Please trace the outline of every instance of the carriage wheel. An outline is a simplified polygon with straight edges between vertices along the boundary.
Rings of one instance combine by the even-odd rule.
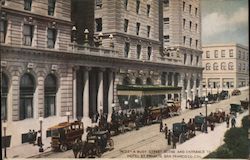
[[[101,150],[99,146],[96,148],[96,156],[100,158],[101,156]]]
[[[110,150],[114,149],[114,143],[113,139],[109,139],[107,143],[107,146],[109,149]]]
[[[68,150],[68,148],[66,144],[62,144],[61,146],[60,144],[60,149],[63,153],[64,152]]]

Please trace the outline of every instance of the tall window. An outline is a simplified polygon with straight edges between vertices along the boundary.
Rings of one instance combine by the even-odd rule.
[[[186,21],[186,19],[183,19],[183,29],[185,29]]]
[[[183,2],[183,11],[185,11],[185,2]]]
[[[224,58],[225,56],[225,50],[221,50],[221,57]]]
[[[48,32],[47,35],[48,33],[47,37],[48,41],[47,42],[47,47],[50,48],[54,48],[55,47],[56,37],[56,30],[54,29],[48,28]]]
[[[152,52],[152,48],[150,47],[148,47],[148,53],[147,51],[148,55],[148,60],[152,59],[151,58]]]
[[[21,77],[20,86],[20,109],[19,107],[20,114],[19,112],[20,120],[22,120],[28,118],[32,118],[33,116],[33,99],[35,88],[35,84],[34,79],[32,75],[28,73],[26,73]]]
[[[246,70],[246,66],[245,63],[243,63],[242,68],[243,72],[244,71]]]
[[[190,62],[191,66],[193,63],[193,55],[191,55]]]
[[[238,58],[241,59],[241,51],[239,51]]]
[[[122,82],[123,85],[130,85],[131,83],[131,79],[130,81],[129,77],[124,77],[123,81]]]
[[[139,35],[140,29],[140,23],[136,23],[136,35]]]
[[[189,12],[191,15],[192,6],[193,5],[189,5]]]
[[[167,17],[163,19],[164,23],[164,29],[167,30],[169,29],[169,17]]]
[[[245,59],[245,52],[243,52],[242,55],[242,59]]]
[[[96,0],[96,8],[102,8],[102,0]]]
[[[54,16],[54,13],[56,0],[48,0],[48,15]]]
[[[192,45],[192,38],[190,38],[190,48]]]
[[[199,56],[196,56],[196,65],[198,65],[199,61]]]
[[[218,63],[214,63],[213,66],[213,70],[218,70]]]
[[[138,78],[136,78],[135,83],[137,85],[142,85],[143,83],[142,79]]]
[[[167,36],[164,36],[164,41],[165,43],[169,43],[170,42],[169,38],[170,39],[169,35],[165,35]]]
[[[127,41],[125,44],[124,50],[124,54],[125,58],[128,58],[130,47],[130,45]]]
[[[184,36],[183,39],[183,44],[185,47],[186,41],[186,36]]]
[[[149,18],[151,6],[148,4],[147,5],[147,15]]]
[[[206,70],[211,70],[211,65],[212,64],[208,63],[206,65]]]
[[[191,32],[192,29],[192,21],[189,22],[189,28]]]
[[[238,70],[241,71],[242,70],[241,65],[239,62],[238,66]]]
[[[221,70],[226,70],[226,64],[227,63],[223,62],[221,64]]]
[[[187,54],[185,52],[184,57],[184,64],[186,64]]]
[[[7,21],[5,20],[1,20],[0,23],[0,43],[5,43],[5,41],[7,30]]]
[[[23,27],[23,36],[24,40],[23,38],[24,42],[23,40],[23,45],[30,46],[32,45],[33,33],[33,27],[34,26],[25,24]]]
[[[232,67],[234,67],[232,62],[228,63],[228,70],[233,70],[234,68]]]
[[[137,45],[137,59],[140,59],[141,53],[141,45]]]
[[[136,0],[136,13],[138,14],[139,13],[140,5],[140,0]]]
[[[195,31],[198,32],[198,24],[195,24]]]
[[[31,11],[32,0],[24,0],[24,10],[26,10]]]
[[[124,0],[124,7],[127,11],[128,4],[128,0]]]
[[[229,57],[233,57],[233,49],[230,49],[229,52]]]
[[[150,36],[151,27],[149,26],[147,26],[147,37],[151,37]]]
[[[45,81],[44,90],[45,95],[44,96],[44,117],[47,117],[51,116],[56,115],[56,99],[57,85],[57,81],[56,77],[52,74],[50,74],[46,77]]]
[[[196,40],[196,48],[198,48],[198,40]]]
[[[197,16],[198,10],[198,8],[195,8],[195,16]]]
[[[128,26],[129,20],[128,19],[124,19],[124,32],[127,32],[128,30]]]
[[[153,83],[151,79],[152,78],[147,78],[146,80],[146,84],[149,85],[153,85]]]
[[[206,58],[210,58],[210,51],[206,51]]]
[[[164,7],[169,7],[169,0],[163,0],[163,3]]]
[[[7,102],[8,86],[8,79],[6,75],[6,73],[5,75],[2,71],[1,84],[2,89],[1,100],[1,120],[7,120]]]
[[[95,20],[96,24],[96,32],[101,32],[102,30],[102,18],[98,18]]]
[[[214,53],[214,57],[217,58],[218,58],[218,50],[215,50]]]

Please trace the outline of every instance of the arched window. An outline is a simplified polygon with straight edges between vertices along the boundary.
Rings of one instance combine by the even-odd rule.
[[[30,74],[26,73],[21,77],[20,86],[20,120],[22,120],[28,118],[32,118],[33,116],[33,99],[35,88],[34,77]]]
[[[148,85],[153,85],[153,83],[151,79],[152,78],[147,78],[146,83]]]
[[[44,87],[44,117],[48,117],[51,116],[56,115],[56,101],[57,85],[57,81],[56,77],[52,74],[50,74],[46,77]]]
[[[221,64],[221,70],[226,70],[226,64],[227,63],[223,62]]]
[[[125,77],[123,80],[122,84],[125,85],[130,85],[131,84],[130,81],[129,77]]]
[[[7,120],[7,102],[8,86],[8,79],[6,74],[2,73],[2,77],[1,81],[2,79],[1,85],[2,89],[1,100],[1,120]]]
[[[208,63],[206,65],[206,70],[211,70],[211,65],[212,64]]]
[[[214,63],[213,66],[213,70],[218,70],[218,63]]]
[[[161,85],[166,85],[166,76],[167,75],[163,74],[161,76]]]
[[[233,63],[231,61],[228,65],[228,70],[233,70],[234,68]]]
[[[136,78],[135,84],[138,85],[142,85],[143,83],[141,79],[140,78]]]

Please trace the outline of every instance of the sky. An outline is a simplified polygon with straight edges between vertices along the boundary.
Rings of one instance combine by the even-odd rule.
[[[232,43],[230,42],[242,44],[248,46],[249,41],[248,8],[248,0],[201,0],[202,23],[202,41],[203,45],[209,44],[224,43]]]

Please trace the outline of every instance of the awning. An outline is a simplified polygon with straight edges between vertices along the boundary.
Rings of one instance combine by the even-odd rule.
[[[181,92],[181,88],[183,87],[163,86],[165,85],[118,85],[117,88],[118,96],[139,96],[156,95],[174,94],[179,94]]]

